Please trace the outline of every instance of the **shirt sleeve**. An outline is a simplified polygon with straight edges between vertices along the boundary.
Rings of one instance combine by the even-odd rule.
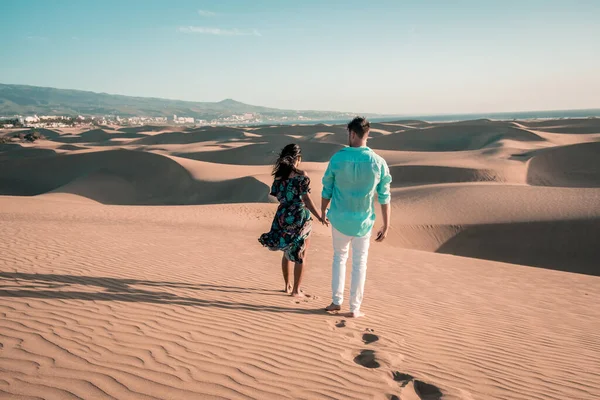
[[[335,179],[332,167],[330,161],[324,175],[322,179],[322,183],[323,187],[322,192],[322,197],[326,199],[331,199],[333,194],[333,188]]]
[[[391,201],[390,185],[392,181],[392,177],[389,171],[388,164],[383,160],[380,169],[380,178],[379,182],[377,186],[378,202],[381,204],[387,204]]]

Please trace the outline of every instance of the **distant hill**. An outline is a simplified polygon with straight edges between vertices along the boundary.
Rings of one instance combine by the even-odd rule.
[[[125,117],[139,116],[170,117],[174,115],[206,119],[221,118],[243,113],[257,113],[269,117],[287,117],[292,118],[300,115],[312,119],[327,119],[344,118],[352,114],[338,112],[285,110],[251,105],[228,99],[218,102],[197,102],[141,97],[135,97],[77,90],[70,90],[33,86],[0,84],[0,116],[27,115],[66,115],[70,116],[83,115],[91,116],[110,115],[117,115]]]

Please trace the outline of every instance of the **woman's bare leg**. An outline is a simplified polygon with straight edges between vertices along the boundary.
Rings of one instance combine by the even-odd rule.
[[[293,289],[291,295],[295,297],[304,297],[304,294],[300,291],[300,287],[303,275],[303,267],[304,265],[300,263],[295,263],[294,272],[294,284]]]
[[[284,254],[282,257],[282,272],[284,280],[285,286],[284,292],[290,294],[292,291],[292,284],[290,281],[290,279],[291,261],[288,260]]]
[[[303,251],[301,255],[303,263],[295,263],[294,272],[294,284],[293,289],[291,295],[295,297],[304,297],[304,295],[300,289],[301,284],[303,276],[303,269],[306,264],[307,252],[310,242],[310,236],[305,239],[305,246]]]

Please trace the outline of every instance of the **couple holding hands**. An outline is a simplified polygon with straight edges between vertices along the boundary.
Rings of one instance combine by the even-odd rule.
[[[324,309],[330,311],[340,311],[343,300],[347,258],[352,247],[352,272],[350,296],[350,317],[364,316],[360,309],[364,293],[369,245],[375,218],[374,200],[376,195],[382,211],[383,227],[377,232],[376,241],[381,242],[386,238],[390,224],[390,184],[392,179],[386,161],[366,146],[371,124],[364,118],[356,117],[347,124],[348,145],[332,156],[322,180],[323,186],[320,213],[310,197],[310,178],[299,168],[302,157],[300,146],[291,143],[282,149],[273,169],[274,180],[270,194],[278,199],[279,205],[269,232],[262,234],[258,241],[271,250],[283,250],[282,269],[286,292],[296,297],[304,297],[300,288],[312,227],[312,215],[320,222],[332,228],[333,254],[332,273],[332,303]],[[290,274],[294,262],[294,280],[292,285]]]

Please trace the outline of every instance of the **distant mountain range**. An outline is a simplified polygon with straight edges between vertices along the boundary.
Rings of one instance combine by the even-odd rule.
[[[0,116],[29,115],[58,115],[75,116],[79,115],[90,116],[116,115],[124,117],[144,116],[153,117],[171,117],[175,115],[209,120],[228,117],[232,115],[247,113],[258,113],[263,116],[274,118],[295,118],[301,116],[313,120],[346,118],[353,113],[303,110],[285,110],[251,105],[228,99],[218,102],[195,102],[155,98],[137,97],[118,95],[77,90],[70,90],[23,85],[0,84]]]
[[[196,102],[166,99],[116,95],[77,90],[70,90],[24,85],[0,84],[0,117],[37,115],[90,116],[104,116],[113,115],[123,117],[168,117],[170,121],[173,115],[209,120],[223,120],[235,115],[249,113],[260,114],[260,120],[264,122],[300,122],[300,116],[307,121],[330,123],[347,120],[357,114],[344,112],[304,110],[289,110],[250,105],[229,99],[218,102]],[[361,113],[373,122],[389,121],[396,119],[414,119],[432,122],[443,121],[457,121],[484,118],[503,120],[549,118],[577,118],[600,117],[600,109],[577,110],[522,111],[516,112],[427,115],[410,115],[396,116]]]

